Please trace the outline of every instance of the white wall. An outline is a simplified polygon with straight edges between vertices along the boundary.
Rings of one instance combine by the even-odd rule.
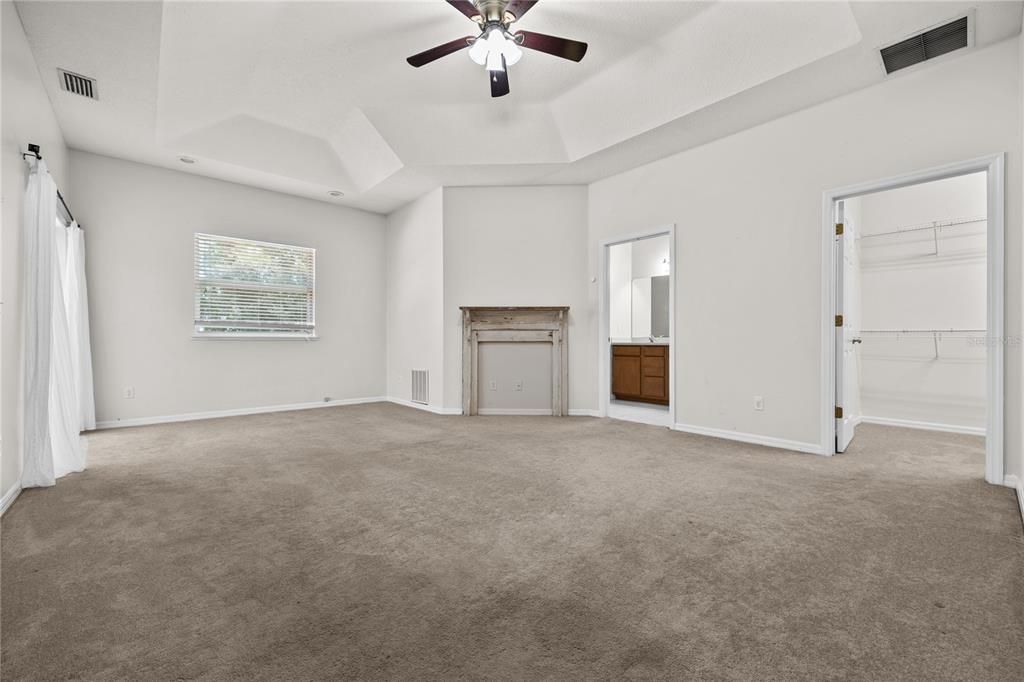
[[[2,224],[0,232],[0,283],[2,340],[0,344],[0,459],[0,497],[19,482],[21,471],[21,435],[23,398],[21,388],[22,330],[21,244],[24,192],[28,168],[20,155],[30,142],[40,145],[50,171],[66,199],[74,206],[74,196],[67,181],[67,150],[14,4],[3,1],[0,5],[0,23],[2,27],[2,74],[0,78],[2,85],[2,160]]]
[[[937,357],[934,337],[917,335],[891,336],[866,333],[858,349],[861,361],[860,389],[862,414],[866,417],[926,422],[954,427],[984,428],[986,420],[986,344],[981,342],[986,326],[986,225],[985,221],[940,229],[937,256],[934,231],[916,231],[895,235],[886,233],[927,224],[984,218],[987,211],[987,181],[985,173],[978,173],[859,197],[859,221],[847,221],[861,239],[857,240],[860,268],[860,329],[966,329],[983,331],[970,335],[946,335],[939,341]]]
[[[448,188],[444,189],[445,407],[461,408],[461,359],[462,347],[460,306],[516,306],[569,305],[569,409],[596,409],[596,374],[593,349],[595,338],[589,326],[595,303],[588,299],[587,255],[584,247],[587,231],[587,187],[551,186],[545,187],[475,188]],[[515,396],[516,402],[531,400],[551,404],[539,396]]]
[[[382,216],[192,175],[75,151],[71,155],[71,178],[77,189],[74,210],[86,233],[93,357],[98,421],[163,416],[233,409],[384,396],[385,389],[385,220]],[[317,248],[316,314],[318,340],[193,339],[193,233],[203,232]],[[135,387],[135,399],[123,398],[124,387]]]
[[[778,438],[818,447],[821,442],[820,414],[827,397],[821,395],[821,305],[822,196],[824,191],[1002,151],[1008,152],[1007,249],[1007,334],[1021,335],[1021,72],[1018,39],[888,78],[880,84],[593,184],[590,188],[590,268],[596,274],[599,241],[670,223],[677,224],[676,334],[678,421],[685,424]],[[1006,394],[1008,473],[1021,473],[1021,347],[1008,345]],[[765,411],[753,410],[754,395],[765,396]],[[597,320],[591,320],[592,336],[597,337]]]
[[[632,287],[632,337],[644,339],[654,334],[653,306],[654,302],[652,277],[669,275],[672,269],[668,260],[670,253],[670,238],[667,234],[631,242],[632,261],[631,265]],[[665,336],[668,332],[662,331],[657,336]]]
[[[1024,457],[1024,397],[1015,407],[1011,402],[1007,405],[1005,425],[1008,431],[1016,429],[1016,435],[1007,435],[1008,440],[1016,440],[1018,447],[1007,449],[1006,473],[1017,476],[1020,484],[1024,485]],[[1021,143],[1019,151],[1024,158],[1024,19],[1022,19],[1022,38],[1018,39],[1018,87],[1020,94],[1020,114],[1018,132]],[[1014,255],[1012,239],[1007,245],[1008,253],[1008,263],[1015,257],[1024,264],[1024,239],[1018,240],[1016,255]],[[1018,229],[1024,234],[1024,217],[1018,214],[1016,223],[1012,222],[1013,216],[1008,216],[1007,232]],[[1016,355],[1018,359],[1018,376],[1024,375],[1024,348],[1014,351],[1008,351],[1008,355]],[[1017,177],[1016,186],[1024,196],[1024,172]],[[1017,303],[1019,319],[1024,319],[1024,296]],[[1024,339],[1020,334],[1015,338],[1016,345],[1021,346]],[[1007,303],[1008,307],[1013,305],[1013,296],[1009,295]],[[1011,193],[1014,181],[1012,176],[1008,180]],[[1019,501],[1024,514],[1024,496]],[[1024,282],[1017,280],[1018,287],[1024,288]],[[1020,332],[1023,325],[1019,325],[1016,331]],[[1009,326],[1006,333],[1011,333]],[[1007,346],[1012,349],[1012,343]]]
[[[609,334],[612,339],[627,340],[632,339],[632,260],[633,242],[610,245],[608,253],[609,303]]]
[[[667,235],[632,241],[632,279],[670,275],[670,265],[667,261],[670,253],[670,239]]]
[[[437,189],[387,217],[386,259],[387,266],[387,396],[409,401],[411,394],[410,376],[413,369],[429,370],[429,404],[436,408],[442,408],[444,395],[443,348],[444,314],[443,245],[444,239],[443,212],[444,190]]]
[[[652,318],[651,312],[652,302],[652,293],[651,278],[634,278],[631,284],[631,304],[632,318],[631,333],[634,338],[646,338],[651,336]]]

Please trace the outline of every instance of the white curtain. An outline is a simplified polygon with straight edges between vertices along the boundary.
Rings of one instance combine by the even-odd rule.
[[[23,229],[25,285],[25,377],[24,452],[22,487],[50,486],[61,476],[85,469],[86,445],[79,432],[95,425],[92,391],[92,376],[88,337],[88,312],[84,279],[84,246],[80,228],[76,225],[66,228],[57,217],[57,189],[42,160],[37,160],[30,169]]]
[[[75,221],[66,229],[67,241],[67,260],[64,283],[65,304],[68,317],[72,354],[76,364],[75,379],[78,397],[79,421],[78,425],[80,431],[96,429],[88,307],[88,302],[85,269],[85,245],[84,232]]]

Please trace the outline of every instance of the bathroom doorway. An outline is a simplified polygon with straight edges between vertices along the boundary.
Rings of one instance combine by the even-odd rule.
[[[675,354],[672,347],[674,327],[674,227],[666,227],[626,239],[610,241],[602,245],[602,292],[600,344],[601,362],[600,366],[601,416],[669,427],[674,425],[674,384]]]

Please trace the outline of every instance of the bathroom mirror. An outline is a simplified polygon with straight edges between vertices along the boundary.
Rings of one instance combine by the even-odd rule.
[[[631,337],[636,338],[652,337],[660,338],[669,336],[669,275],[664,275],[632,279],[631,309],[632,313],[631,330]]]
[[[667,341],[669,336],[670,304],[670,286],[669,239],[667,235],[663,235],[610,246],[609,253],[610,335],[613,341],[624,342]]]

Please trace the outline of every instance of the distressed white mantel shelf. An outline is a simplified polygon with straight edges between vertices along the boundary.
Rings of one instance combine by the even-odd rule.
[[[463,415],[477,415],[479,403],[479,343],[502,342],[550,343],[552,347],[552,386],[551,407],[553,416],[564,416],[568,414],[567,339],[569,306],[530,306],[526,307],[461,307],[463,324]]]

